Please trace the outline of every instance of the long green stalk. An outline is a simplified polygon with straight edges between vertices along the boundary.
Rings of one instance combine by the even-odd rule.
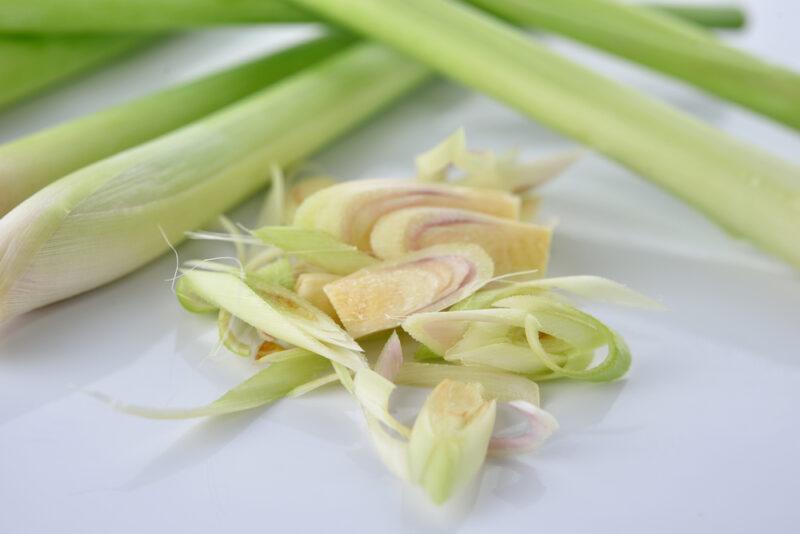
[[[151,37],[135,36],[71,36],[67,37],[47,36],[15,36],[5,35],[0,38],[0,109],[7,106],[54,83],[96,66],[138,47],[151,40]]]
[[[767,63],[747,53],[724,44],[710,33],[695,25],[656,11],[612,0],[468,0],[473,4],[522,25],[528,25],[558,33],[684,80],[705,90],[770,117],[800,130],[800,75],[787,69]]]
[[[84,0],[79,2],[66,0],[0,0],[0,31],[46,33],[83,32],[102,33],[115,32],[160,31],[191,28],[211,25],[274,22],[312,22],[316,18],[282,0]],[[737,28],[744,24],[744,14],[740,9],[730,6],[674,6],[662,4],[654,7],[706,27]]]
[[[80,118],[0,146],[0,216],[41,188],[55,180],[80,168],[184,125],[292,74],[341,50],[354,41],[351,37],[340,35],[322,38],[177,87],[172,88]]]
[[[593,147],[691,203],[733,233],[747,238],[800,267],[800,169],[743,143],[675,109],[599,75],[543,47],[524,34],[474,8],[446,0],[294,0],[299,4],[379,41],[385,42],[456,80],[490,94],[556,130]]]
[[[285,165],[299,159],[335,139],[423,81],[429,73],[424,67],[376,44],[362,44],[209,116],[168,134],[72,173],[39,191],[0,219],[0,320],[73,295],[118,278],[162,254],[167,248],[166,239],[175,244],[183,239],[185,231],[200,226],[255,192],[267,182],[271,164]]]

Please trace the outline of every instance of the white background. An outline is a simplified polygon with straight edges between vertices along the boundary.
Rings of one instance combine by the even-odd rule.
[[[797,532],[800,485],[798,410],[800,403],[800,283],[797,272],[724,234],[698,214],[646,182],[598,156],[590,156],[543,190],[543,220],[558,220],[551,275],[590,273],[613,277],[661,300],[670,308],[664,314],[595,307],[591,308],[628,337],[635,363],[626,380],[606,385],[562,383],[543,386],[544,406],[560,419],[562,430],[536,454],[488,463],[476,490],[437,512],[388,474],[372,453],[357,408],[342,392],[330,390],[247,414],[207,421],[156,422],[120,415],[84,395],[80,389],[99,390],[128,401],[158,406],[185,406],[208,402],[251,372],[244,363],[228,354],[211,355],[216,326],[207,319],[183,313],[166,283],[176,264],[169,255],[115,284],[35,313],[0,328],[0,529],[1,533],[284,532],[300,531],[369,532],[433,531],[486,532]],[[315,161],[342,178],[409,175],[413,156],[463,124],[474,147],[501,149],[518,147],[529,157],[574,145],[504,107],[446,82],[436,82],[320,154]],[[298,30],[248,29],[214,31],[173,39],[0,114],[0,139],[5,140],[216,69],[302,35]],[[554,46],[734,134],[800,163],[800,136],[679,84],[555,40]],[[800,5],[790,0],[749,1],[750,28],[730,40],[773,61],[800,69]],[[195,244],[179,248],[182,260],[205,255],[209,250]]]

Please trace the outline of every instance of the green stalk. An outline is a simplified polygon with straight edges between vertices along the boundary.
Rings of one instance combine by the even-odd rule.
[[[136,48],[151,40],[151,37],[133,36],[71,36],[67,37],[47,36],[13,36],[5,35],[0,38],[0,109],[7,106],[54,83],[99,65]]]
[[[528,25],[561,34],[686,81],[705,90],[772,118],[794,128],[800,129],[800,75],[787,69],[767,63],[747,53],[726,45],[710,33],[697,26],[653,10],[609,0],[468,0],[473,4],[521,25]]]
[[[599,75],[543,47],[519,31],[471,7],[445,0],[294,0],[299,4],[370,37],[391,45],[452,78],[495,97],[560,132],[593,147],[686,200],[733,233],[747,238],[800,267],[800,169],[739,141],[675,109]]]
[[[744,27],[746,23],[746,18],[743,11],[736,7],[719,5],[711,6],[683,5],[672,5],[656,3],[655,4],[647,3],[643,7],[654,9],[695,24],[709,28],[730,29],[740,29]]]
[[[322,38],[177,87],[172,88],[86,116],[0,146],[0,216],[41,188],[59,178],[89,164],[141,143],[184,125],[328,57],[353,42],[353,38],[340,35]]]
[[[68,0],[0,0],[0,31],[46,33],[83,32],[99,33],[144,31],[149,32],[183,29],[222,24],[239,24],[271,22],[308,22],[316,20],[311,14],[293,7],[290,2],[279,0],[84,0],[79,2]],[[674,6],[660,5],[655,8],[667,11],[686,20],[709,27],[736,28],[743,24],[744,15],[739,8],[728,6]]]
[[[184,232],[202,225],[254,193],[268,181],[270,165],[282,166],[301,159],[341,135],[422,82],[428,76],[428,70],[377,44],[362,44],[203,119],[151,141],[85,167],[45,187],[0,219],[0,320],[85,291],[115,279],[139,267],[167,250],[167,241],[176,243],[184,239]]]

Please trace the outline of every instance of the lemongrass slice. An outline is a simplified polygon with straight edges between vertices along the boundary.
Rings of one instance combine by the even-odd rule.
[[[402,257],[360,270],[325,286],[324,290],[342,323],[350,334],[355,338],[400,325],[406,317],[418,313],[441,310],[452,305],[476,291],[489,281],[493,274],[492,260],[479,246],[467,244],[453,245],[437,245]]]
[[[194,313],[210,313],[218,311],[218,306],[203,299],[193,287],[189,279],[182,276],[177,281],[175,285],[175,294],[182,307],[188,311]]]
[[[497,309],[463,310],[442,312],[420,313],[411,316],[402,323],[403,329],[416,340],[424,345],[435,354],[442,356],[463,337],[471,323],[476,321],[523,327],[527,314],[524,310],[495,308]]]
[[[309,302],[332,318],[337,318],[336,313],[331,303],[323,289],[326,285],[339,279],[340,276],[327,273],[301,273],[298,277],[294,288],[296,293],[302,298]]]
[[[370,235],[371,250],[380,258],[392,259],[417,250],[441,243],[472,243],[480,246],[493,258],[495,275],[534,270],[541,276],[547,268],[552,229],[545,227],[459,209],[427,207],[415,207],[398,210],[379,218]]]
[[[122,403],[100,393],[88,392],[94,397],[125,413],[153,419],[180,419],[223,415],[256,408],[270,403],[287,396],[297,396],[330,382],[331,364],[327,359],[306,351],[294,350],[291,356],[272,363],[210,404],[201,407],[180,409],[162,409]]]
[[[435,388],[426,401],[413,426],[409,442],[409,471],[412,481],[422,486],[435,503],[440,504],[469,483],[483,465],[494,425],[496,410],[496,400],[485,400],[482,385],[474,383],[463,383],[451,380],[444,380]]]
[[[489,442],[488,453],[493,456],[505,456],[535,450],[559,428],[556,420],[551,414],[535,405],[522,401],[513,401],[508,404],[516,413],[524,418],[526,427],[522,432],[517,432],[510,435],[498,436],[493,436]]]
[[[316,192],[336,184],[338,181],[328,176],[321,175],[317,176],[310,176],[302,179],[291,187],[286,195],[285,206],[285,215],[284,224],[289,224],[293,221],[297,208],[310,196]]]
[[[233,315],[257,329],[276,338],[318,354],[352,369],[366,368],[366,361],[363,355],[353,349],[330,344],[333,339],[344,345],[356,347],[355,342],[346,337],[346,332],[337,333],[332,327],[339,327],[328,318],[329,324],[318,316],[326,317],[321,311],[316,314],[309,310],[310,304],[299,304],[297,297],[287,298],[288,291],[277,286],[270,288],[270,293],[266,293],[262,287],[258,293],[235,275],[224,273],[191,271],[184,274],[195,290],[203,299],[229,311]]]
[[[514,219],[519,218],[520,202],[518,197],[501,191],[472,189],[442,184],[425,184],[402,180],[372,179],[341,183],[313,194],[299,207],[295,215],[294,224],[304,228],[324,230],[343,241],[365,251],[370,252],[370,235],[373,226],[379,218],[393,211],[407,207],[420,206],[453,207]]]
[[[374,258],[360,251],[356,247],[342,242],[330,234],[324,231],[287,226],[269,226],[256,229],[253,234],[265,243],[275,246],[294,256],[333,274],[346,275],[363,268],[378,263]]]

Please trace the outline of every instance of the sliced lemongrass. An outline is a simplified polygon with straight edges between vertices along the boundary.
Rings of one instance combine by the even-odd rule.
[[[512,401],[508,404],[516,413],[524,418],[526,428],[521,432],[503,436],[493,436],[489,442],[488,453],[493,456],[503,456],[531,451],[536,449],[556,431],[559,425],[554,417],[546,411],[531,403],[520,401]]]
[[[393,331],[379,354],[374,367],[375,372],[387,379],[394,382],[404,362],[403,348],[397,332]]]
[[[485,459],[494,424],[496,411],[496,401],[484,399],[482,386],[474,383],[467,384],[451,380],[443,380],[430,394],[414,423],[409,441],[409,471],[412,481],[422,486],[435,503],[440,504],[469,483],[481,468]]]
[[[435,146],[427,151],[418,155],[415,159],[415,163],[417,174],[416,178],[421,181],[426,182],[441,182],[446,180],[450,169],[453,164],[466,149],[466,135],[463,128],[460,128],[447,137]]]
[[[258,227],[266,226],[281,225],[285,223],[286,209],[286,179],[283,172],[279,166],[273,164],[270,169],[271,184],[260,213],[258,217]]]
[[[175,293],[178,300],[182,307],[188,311],[194,313],[209,313],[218,311],[218,306],[205,300],[194,290],[190,281],[182,276],[177,281],[175,285]]]
[[[292,264],[285,258],[281,258],[273,259],[262,265],[258,265],[257,257],[248,264],[245,277],[246,281],[253,287],[257,288],[263,285],[276,284],[287,289],[293,289],[295,285],[295,277]]]
[[[370,369],[361,369],[355,374],[354,385],[354,394],[368,415],[376,419],[402,436],[408,438],[411,430],[405,425],[401,423],[389,413],[389,398],[396,387],[394,383],[380,374]]]
[[[371,233],[370,240],[372,252],[380,258],[392,259],[417,250],[441,243],[472,243],[480,246],[491,256],[495,267],[494,272],[499,275],[527,270],[536,270],[540,276],[544,274],[548,262],[552,229],[545,227],[460,209],[428,207],[414,207],[394,211],[378,219]]]
[[[253,235],[260,239],[264,243],[275,246],[294,256],[333,274],[346,275],[368,266],[376,264],[377,260],[353,246],[342,242],[332,235],[324,231],[287,226],[267,226],[253,231]]]
[[[230,274],[198,271],[189,271],[184,276],[190,280],[193,288],[203,299],[229,311],[233,315],[257,329],[277,338],[330,359],[352,369],[366,368],[366,361],[363,355],[353,350],[329,344],[313,334],[313,316],[303,315],[308,310],[295,308],[293,301],[283,302],[278,291],[273,290],[278,297],[268,301],[238,277]],[[331,339],[330,333],[327,329],[320,332],[323,339]]]
[[[322,190],[309,197],[296,211],[294,225],[305,228],[324,230],[343,242],[354,245],[361,250],[370,251],[370,234],[374,225],[380,217],[399,209],[416,206],[454,207],[514,219],[519,217],[520,200],[515,196],[501,191],[466,188],[443,184],[430,184],[404,180],[373,179],[340,183]]]
[[[201,407],[181,409],[162,409],[123,403],[112,399],[106,395],[95,392],[88,393],[118,410],[130,414],[153,419],[180,419],[223,415],[256,408],[270,403],[287,396],[295,396],[307,392],[328,382],[331,369],[330,360],[308,352],[304,352],[271,364],[209,404]]]
[[[220,224],[229,235],[234,246],[239,263],[243,265],[247,262],[247,256],[248,258],[247,250],[243,241],[245,237],[240,228],[227,217],[225,215],[221,215],[218,219]]]
[[[526,377],[486,367],[414,362],[405,362],[396,377],[396,384],[420,387],[434,387],[442,381],[448,379],[468,383],[479,383],[484,387],[486,395],[502,403],[506,403],[514,401],[524,401],[538,406],[540,402],[539,387],[535,382]]]
[[[442,361],[443,357],[432,350],[428,347],[421,343],[415,351],[413,357],[415,361],[422,362],[431,362]]]
[[[432,352],[441,356],[461,339],[471,323],[476,321],[523,327],[527,312],[523,310],[494,308],[496,309],[484,309],[423,313],[414,314],[406,319],[402,324],[402,328],[416,340],[429,348]]]
[[[399,326],[409,315],[445,309],[481,288],[493,275],[492,260],[480,247],[468,244],[433,246],[391,261],[386,261],[358,271],[325,286],[324,290],[343,325],[354,338]]]
[[[426,79],[428,72],[422,67],[378,45],[360,44],[231,106],[180,129],[74,172],[37,192],[0,219],[0,321],[101,285],[144,265],[168,249],[164,234],[172,244],[182,240],[185,231],[196,228],[253,194],[269,179],[263,171],[272,163],[284,165],[304,157],[339,136]]]
[[[334,309],[323,289],[328,284],[338,280],[340,276],[327,273],[301,273],[297,278],[294,290],[300,297],[306,300],[325,313],[329,316],[335,319],[337,317]]]
[[[220,342],[231,352],[240,356],[255,358],[259,352],[259,348],[266,339],[260,334],[258,330],[249,324],[234,316],[227,309],[221,309],[218,314],[217,324]]]
[[[300,178],[299,181],[292,186],[287,193],[286,202],[285,218],[282,224],[289,224],[293,221],[297,209],[302,203],[307,198],[316,192],[336,184],[339,182],[332,177],[321,175]]]

